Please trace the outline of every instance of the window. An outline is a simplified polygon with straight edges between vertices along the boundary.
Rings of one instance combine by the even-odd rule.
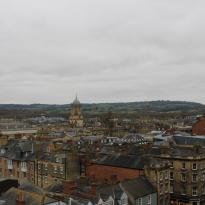
[[[186,175],[187,174],[183,173],[181,175],[181,180],[182,182],[186,182]]]
[[[26,169],[27,167],[27,163],[25,162],[21,162],[21,168],[22,168]]]
[[[169,198],[166,198],[165,201],[165,205],[170,205],[170,201]]]
[[[193,196],[197,196],[197,187],[193,187],[192,190],[192,194]]]
[[[192,164],[192,169],[195,170],[197,170],[197,164],[195,163]]]
[[[5,149],[1,149],[1,154],[4,154],[6,152]]]
[[[205,194],[205,183],[202,187],[202,194]]]
[[[163,172],[160,172],[160,181],[163,180]]]
[[[12,160],[9,160],[7,161],[8,165],[8,169],[10,169],[8,170],[13,169],[13,164]]]
[[[142,205],[142,198],[139,198],[138,200],[138,204],[141,205]]]
[[[38,169],[41,169],[41,164],[39,162],[38,167]]]
[[[181,193],[182,195],[186,195],[186,187],[182,187],[181,189]]]
[[[163,185],[161,183],[160,188],[160,194],[163,194]]]
[[[173,168],[174,166],[173,162],[170,162],[170,168]]]
[[[182,169],[186,169],[186,165],[184,161],[182,164]]]
[[[149,196],[148,194],[148,200],[147,204],[151,204],[152,199],[150,194]]]
[[[168,193],[169,191],[169,184],[165,184],[165,192]]]
[[[44,165],[44,169],[47,170],[48,168],[48,164],[46,162]]]
[[[57,166],[54,166],[54,173],[57,173]]]
[[[169,177],[169,171],[165,171],[165,179],[168,179]]]
[[[173,185],[170,185],[170,193],[173,193],[174,191],[174,189]]]
[[[60,170],[60,174],[63,175],[64,173],[64,169],[61,165]]]
[[[197,182],[197,176],[198,178],[197,174],[193,174],[192,177],[192,182]]]
[[[44,179],[45,184],[49,183],[48,182],[47,180],[47,176],[45,176]]]
[[[205,181],[205,173],[203,172],[201,176],[201,181]]]
[[[56,163],[62,163],[62,159],[57,157],[56,158]]]
[[[173,180],[173,172],[170,172],[170,180]]]
[[[12,160],[8,160],[8,165],[12,166]]]
[[[127,205],[128,203],[128,199],[129,198],[125,197],[121,199],[121,205]]]

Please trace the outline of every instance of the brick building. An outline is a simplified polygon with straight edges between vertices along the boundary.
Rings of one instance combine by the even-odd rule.
[[[121,182],[128,179],[138,178],[139,176],[143,175],[143,167],[144,169],[143,159],[140,157],[129,155],[112,155],[110,156],[106,156],[86,166],[86,176],[87,176],[92,180],[97,182],[108,183],[114,183]]]
[[[192,130],[192,134],[195,135],[205,135],[205,116],[201,117],[200,117],[197,122],[193,125]]]

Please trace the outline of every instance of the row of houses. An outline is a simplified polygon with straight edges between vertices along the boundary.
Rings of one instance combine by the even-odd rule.
[[[158,204],[162,205],[173,204],[194,205],[205,204],[205,150],[202,145],[192,143],[191,137],[174,136],[175,143],[170,144],[165,146],[148,144],[142,145],[136,144],[136,146],[129,145],[110,145],[106,146],[102,143],[91,144],[85,149],[76,142],[72,142],[65,144],[55,145],[49,142],[37,142],[26,140],[10,140],[7,144],[0,147],[0,176],[4,178],[15,179],[22,181],[27,180],[34,185],[39,187],[52,193],[58,193],[58,200],[65,202],[69,197],[80,204],[92,203],[93,205],[98,204],[112,204],[114,197],[107,193],[107,197],[103,198],[102,187],[106,190],[110,189],[115,186],[122,190],[122,193],[127,195],[127,199],[130,204]],[[49,189],[52,185],[62,183],[62,189]],[[75,185],[80,179],[80,185]],[[153,190],[148,192],[145,190]],[[96,200],[88,200],[93,198]],[[70,182],[74,183],[71,186]]]

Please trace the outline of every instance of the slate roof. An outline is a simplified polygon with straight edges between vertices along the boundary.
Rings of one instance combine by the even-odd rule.
[[[152,148],[147,150],[146,153],[148,155],[153,155],[157,156],[161,155],[162,151],[161,153],[161,149],[158,145],[157,147],[152,147]]]
[[[19,188],[30,192],[41,193],[43,193],[43,189],[34,185],[28,181],[26,180],[22,183],[21,184]]]
[[[173,140],[174,140],[176,144],[183,145],[191,145],[200,144],[201,146],[205,146],[205,136],[183,136],[175,135],[177,136],[173,136]]]
[[[171,150],[171,154],[169,154],[173,157],[180,157],[180,158],[184,157],[188,157],[199,156],[200,153],[200,156],[204,156],[205,154],[205,149],[201,149],[198,151],[197,152],[194,148],[186,147],[182,147],[178,148],[176,147]]]
[[[106,185],[108,186],[101,187],[97,189],[97,193],[99,194],[100,198],[102,198],[104,201],[107,200],[111,195],[114,200],[115,200],[115,204],[118,204],[118,200],[120,200],[122,195],[123,195],[124,191],[122,189],[119,185]]]
[[[34,159],[35,159],[35,155],[36,154],[32,153],[32,149],[34,149],[34,142],[30,141],[24,141],[12,140],[8,142],[9,143],[1,147],[1,149],[5,150],[5,152],[0,152],[0,156],[8,158],[12,160],[27,161]]]
[[[174,147],[167,148],[165,149],[167,150],[162,152],[162,147],[153,147],[145,153],[148,155],[157,156],[159,156],[163,154],[167,155],[171,157],[181,158],[186,157],[191,157],[196,156],[205,157],[205,149],[203,148],[199,148],[198,152],[194,147],[180,147],[172,146]]]
[[[131,198],[136,199],[142,197],[143,197],[150,194],[156,193],[157,191],[149,181],[144,177],[138,177],[140,178],[125,181],[120,184],[122,188],[127,194],[127,195],[133,197]]]
[[[142,157],[131,155],[120,155],[114,154],[116,155],[109,155],[102,158],[96,161],[95,163],[98,164],[110,166],[126,168],[141,169],[145,168],[144,167],[144,161]]]
[[[23,191],[25,199],[26,204],[33,205],[37,205],[42,204],[42,201],[44,198],[45,203],[51,202],[55,201],[53,199],[46,197],[45,196],[45,199],[43,194],[31,192]],[[11,188],[0,197],[0,200],[2,200],[6,201],[5,205],[16,205],[16,200],[18,195],[19,189],[13,188]]]
[[[65,154],[48,153],[41,153],[43,154],[39,155],[38,160],[41,161],[45,161],[49,162],[58,163],[63,164],[65,161],[65,156],[66,158]],[[61,161],[57,162],[56,162],[56,158],[61,159]]]
[[[63,193],[63,186],[62,182],[56,182],[50,186],[46,189],[48,192]]]

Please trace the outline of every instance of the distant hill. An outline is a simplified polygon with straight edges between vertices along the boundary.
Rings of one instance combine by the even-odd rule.
[[[180,112],[201,113],[205,113],[205,105],[199,103],[182,101],[146,101],[142,102],[138,102],[116,103],[102,103],[82,104],[82,108],[85,113],[90,114],[94,113],[96,114],[105,113],[109,111],[116,113],[139,113],[150,112],[161,113]],[[36,116],[43,114],[50,116],[55,116],[62,115],[66,116],[69,112],[71,108],[71,104],[60,105],[50,104],[32,104],[28,105],[20,104],[0,104],[0,117],[4,117],[6,116],[10,117],[15,116],[21,116],[25,117]]]

